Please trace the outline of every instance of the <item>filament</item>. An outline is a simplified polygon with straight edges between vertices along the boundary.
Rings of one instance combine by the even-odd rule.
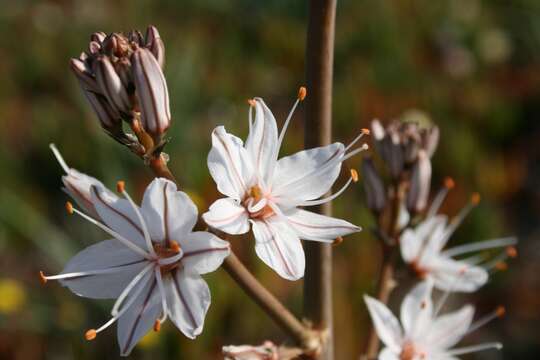
[[[353,181],[353,177],[351,176],[346,183],[346,184],[342,186],[342,188],[335,193],[325,198],[316,200],[311,200],[305,201],[299,204],[298,206],[314,206],[329,202],[341,195],[349,186]]]
[[[446,355],[450,356],[454,356],[459,355],[475,352],[491,349],[495,349],[499,350],[502,349],[503,345],[501,343],[497,342],[493,342],[491,343],[487,343],[470,346],[466,347],[458,348],[446,352]]]
[[[49,146],[57,160],[62,168],[66,173],[67,174],[69,174],[70,170],[70,169],[67,164],[63,158],[61,154],[54,143],[50,143]]]
[[[161,299],[163,315],[162,316],[159,320],[160,323],[162,323],[166,320],[168,311],[165,289],[164,285],[160,268],[155,268],[154,272],[157,280],[159,291],[161,295]]]
[[[118,314],[118,310],[127,296],[128,296],[131,291],[140,281],[148,272],[155,265],[152,263],[150,263],[141,270],[124,289],[120,295],[117,299],[110,314],[114,316]]]
[[[505,315],[505,308],[501,306],[500,306],[490,314],[486,315],[473,323],[464,335],[464,336],[477,330],[492,321]]]
[[[509,246],[517,244],[517,239],[514,237],[505,237],[501,238],[468,244],[455,247],[452,248],[441,253],[441,255],[448,257],[452,257],[460,255],[467,253],[476,251]]]

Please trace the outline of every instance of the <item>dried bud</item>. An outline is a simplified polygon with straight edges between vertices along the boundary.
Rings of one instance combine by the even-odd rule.
[[[144,130],[152,136],[157,144],[160,141],[162,136],[169,127],[171,119],[169,104],[169,96],[166,81],[161,69],[156,59],[148,49],[144,48],[139,48],[133,54],[131,59],[135,89],[139,102],[141,114],[141,122]]]
[[[93,65],[94,65],[94,71],[96,75],[96,79],[102,94],[106,96],[108,100],[115,109],[121,113],[126,114],[130,113],[132,106],[129,99],[126,88],[124,86],[119,76],[108,58],[103,56],[97,58]]]
[[[407,196],[407,207],[410,212],[420,212],[426,207],[430,189],[431,175],[432,171],[430,159],[425,150],[420,150],[418,154],[418,158],[416,162],[413,166],[410,182],[410,187]]]
[[[164,69],[165,59],[165,48],[164,44],[156,27],[152,26],[149,26],[146,33],[146,42],[145,46],[150,50],[158,62],[161,68]]]
[[[373,163],[372,159],[365,157],[362,163],[362,171],[364,178],[363,182],[366,195],[366,200],[368,208],[375,212],[379,212],[383,210],[386,202],[386,195],[384,185]]]

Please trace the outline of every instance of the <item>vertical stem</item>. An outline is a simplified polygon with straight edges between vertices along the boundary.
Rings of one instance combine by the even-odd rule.
[[[336,0],[309,0],[309,21],[307,35],[306,70],[306,79],[308,94],[306,101],[305,136],[305,147],[310,148],[329,144],[331,140],[332,92],[334,40]],[[315,327],[327,330],[327,337],[321,353],[318,358],[322,360],[330,360],[334,359],[333,338],[332,287],[332,249],[330,245],[313,242],[305,242],[306,268],[304,287],[304,311],[307,318],[312,321]],[[327,203],[315,210],[322,214],[329,215],[331,211],[330,203]]]

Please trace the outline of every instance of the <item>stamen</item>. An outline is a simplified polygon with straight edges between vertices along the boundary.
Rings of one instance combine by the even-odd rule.
[[[499,262],[494,265],[494,270],[501,271],[506,271],[508,268],[508,264],[506,262],[502,261]],[[496,271],[492,271],[490,272],[494,272]]]
[[[446,257],[453,257],[471,252],[508,246],[510,247],[513,245],[517,244],[517,239],[514,237],[505,237],[501,238],[467,244],[455,247],[442,252],[442,255]]]
[[[125,299],[129,294],[132,290],[148,272],[150,270],[155,266],[153,263],[150,263],[141,270],[131,281],[123,290],[122,292],[115,302],[111,311],[111,315],[115,317],[118,313],[118,310],[122,304]]]
[[[47,278],[44,274],[43,271],[39,271],[40,281],[42,285],[45,285],[47,282]]]
[[[449,191],[454,188],[455,184],[453,179],[447,176],[444,180],[444,186],[439,190],[432,203],[426,215],[426,218],[429,218],[433,216],[437,213],[444,201]]]
[[[96,338],[97,334],[96,330],[94,329],[89,329],[85,334],[85,339],[88,341],[94,340]]]
[[[72,215],[74,211],[73,208],[73,206],[71,202],[67,201],[65,205],[66,210],[70,216],[71,215]]]
[[[288,115],[286,119],[279,135],[278,140],[277,150],[278,152],[281,147],[284,137],[286,131],[294,113],[300,101],[302,101],[306,94],[306,89],[303,87],[301,87],[298,94],[298,97]],[[304,92],[302,98],[302,88]]]
[[[57,148],[54,143],[50,143],[49,146],[60,165],[67,175],[68,173],[69,175],[70,169],[65,161]]]
[[[503,306],[498,306],[495,311],[479,319],[472,324],[464,335],[464,336],[473,332],[484,326],[490,322],[498,318],[502,318],[505,314],[506,310]]]
[[[81,277],[94,275],[98,275],[116,273],[124,270],[122,265],[121,266],[113,267],[102,269],[83,271],[77,272],[73,272],[47,276],[40,270],[40,275],[42,283],[46,282],[48,280],[56,280],[76,278]]]
[[[161,329],[161,323],[159,319],[156,319],[155,323],[154,321],[153,329],[155,332],[159,332]]]
[[[345,149],[345,153],[347,151],[353,146],[365,135],[371,134],[369,130],[364,128],[365,129],[362,129],[360,134],[356,137],[354,138],[352,142],[347,145]]]
[[[449,239],[450,237],[455,231],[474,207],[478,204],[480,200],[480,196],[478,193],[474,193],[471,197],[471,199],[469,203],[450,221],[449,225],[446,230],[445,235],[445,240]]]
[[[506,254],[511,258],[516,258],[518,255],[517,249],[515,247],[511,246],[510,246],[506,248]]]
[[[450,287],[444,291],[444,292],[441,296],[435,308],[435,309],[433,317],[434,319],[439,313],[448,299],[450,295],[454,290],[457,285],[461,280],[462,278],[466,273],[468,268],[465,266],[460,270],[458,275],[452,283]]]
[[[140,223],[141,223],[144,236],[148,250],[153,257],[157,256],[156,255],[148,229],[145,221],[138,207],[134,202],[125,189],[125,185],[124,181],[117,181],[117,189],[128,201],[135,212]]]
[[[352,169],[350,170],[351,174],[351,178],[354,183],[358,182],[359,178],[358,171],[357,173],[356,169]]]
[[[298,205],[300,206],[313,206],[322,204],[331,201],[341,195],[348,187],[354,179],[354,178],[351,172],[351,176],[344,186],[341,189],[335,193],[325,198],[317,200],[308,200],[303,202]]]
[[[92,223],[111,235],[133,251],[139,254],[145,258],[149,260],[153,260],[153,258],[145,251],[137,245],[131,241],[127,239],[121,235],[98,221],[87,215],[75,208],[73,208],[73,212],[79,215],[88,221]]]
[[[507,252],[508,251],[504,251],[490,261],[483,264],[482,267],[486,270],[490,271],[494,269],[501,270],[506,270],[508,266],[505,261],[509,256]]]
[[[305,98],[307,94],[307,90],[306,87],[302,86],[299,88],[298,95],[298,100],[303,101]]]
[[[158,320],[161,322],[164,322],[167,316],[168,310],[166,298],[166,294],[161,273],[161,269],[157,268],[155,270],[155,275],[157,280],[158,286],[160,292],[162,305],[162,310],[163,314],[162,319]]]
[[[339,245],[344,241],[343,237],[339,236],[332,242],[333,247],[334,246],[338,246]]]
[[[171,250],[172,250],[177,253],[180,253],[181,249],[181,248],[177,241],[173,240],[170,241],[170,246]]]
[[[498,350],[502,349],[503,345],[501,343],[495,342],[493,343],[488,343],[471,346],[459,348],[454,349],[447,352],[445,354],[449,356],[455,356],[469,353],[481,351],[490,349],[494,349]]]

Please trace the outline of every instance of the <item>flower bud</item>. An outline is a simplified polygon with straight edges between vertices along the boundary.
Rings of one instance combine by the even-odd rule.
[[[125,87],[110,61],[107,57],[101,56],[96,59],[94,63],[94,71],[96,75],[96,79],[100,89],[100,93],[104,94],[113,107],[114,108],[121,113],[125,114],[129,114],[131,110],[131,104]]]
[[[419,150],[418,157],[416,162],[413,166],[410,182],[410,187],[407,196],[407,207],[410,212],[419,212],[423,210],[427,203],[430,189],[431,175],[432,171],[430,159],[425,150]]]
[[[100,52],[101,48],[101,47],[100,43],[93,41],[92,40],[89,44],[89,46],[88,50],[90,54],[97,54]]]
[[[71,69],[79,81],[82,87],[83,87],[83,91],[88,90],[95,92],[99,92],[99,88],[96,80],[94,76],[83,61],[79,59],[72,58],[70,61],[70,65]]]
[[[367,207],[374,212],[378,212],[382,211],[385,205],[386,201],[386,195],[384,185],[375,167],[371,158],[365,157],[362,163],[362,171],[364,179],[364,183],[363,181],[366,197]]]
[[[150,50],[158,62],[161,68],[164,69],[165,57],[165,49],[164,44],[156,27],[152,26],[149,26],[146,33],[146,42],[145,46]]]
[[[83,89],[84,94],[91,106],[94,111],[97,115],[101,125],[104,129],[111,133],[115,133],[119,128],[121,131],[121,118],[119,113],[111,107],[107,101],[103,96],[89,90]]]
[[[93,33],[90,37],[91,41],[101,44],[105,39],[106,38],[106,34],[103,32],[95,32],[97,33]]]
[[[440,133],[438,126],[434,126],[428,129],[427,129],[423,137],[423,147],[426,151],[427,155],[431,158],[436,150],[436,149],[438,145]]]
[[[171,119],[169,104],[169,96],[166,81],[159,64],[151,52],[145,48],[138,48],[132,55],[131,59],[135,89],[139,103],[141,115],[141,122],[143,129],[156,140],[160,139],[169,127]]]
[[[133,42],[140,46],[143,46],[144,44],[143,37],[140,31],[136,30],[133,30],[128,33],[128,37],[129,41]]]

